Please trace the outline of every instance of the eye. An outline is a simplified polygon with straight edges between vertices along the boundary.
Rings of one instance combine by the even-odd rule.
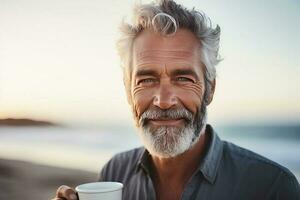
[[[137,84],[140,85],[140,84],[144,84],[148,85],[153,83],[156,82],[156,79],[152,78],[147,78],[139,80]]]
[[[177,76],[176,81],[183,82],[195,82],[191,79],[186,77],[178,77]]]

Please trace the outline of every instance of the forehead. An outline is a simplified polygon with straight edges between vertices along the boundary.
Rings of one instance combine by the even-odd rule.
[[[148,30],[143,31],[139,36],[135,39],[133,47],[133,54],[135,62],[146,62],[147,60],[152,61],[178,61],[182,60],[183,61],[188,59],[190,60],[195,58],[199,59],[200,44],[199,41],[193,33],[187,30],[179,29],[174,35],[170,36],[163,36]]]

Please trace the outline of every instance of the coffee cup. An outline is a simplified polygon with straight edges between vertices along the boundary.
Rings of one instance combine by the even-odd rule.
[[[122,200],[122,192],[123,184],[118,182],[95,182],[91,183],[88,183],[80,185],[75,188],[78,194],[79,200]]]

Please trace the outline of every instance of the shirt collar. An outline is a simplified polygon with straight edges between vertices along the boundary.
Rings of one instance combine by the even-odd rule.
[[[150,175],[150,153],[144,148],[143,147],[143,152],[140,156],[139,160],[138,161],[137,167],[137,171],[141,169],[147,174]]]
[[[209,181],[211,184],[214,183],[220,163],[222,157],[223,149],[223,144],[217,134],[209,124],[207,124],[206,129],[206,133],[210,138],[206,153],[203,158],[199,164],[199,166],[198,170],[201,171],[205,179]],[[145,173],[149,175],[150,173],[150,165],[151,167],[150,155],[148,151],[144,148],[137,165],[137,170],[138,170],[142,169]]]
[[[223,143],[220,139],[217,134],[210,125],[206,125],[206,134],[210,135],[210,140],[207,151],[204,157],[201,161],[199,166],[199,170],[201,171],[203,175],[210,183],[214,183],[214,181],[215,181],[222,156],[223,152]]]

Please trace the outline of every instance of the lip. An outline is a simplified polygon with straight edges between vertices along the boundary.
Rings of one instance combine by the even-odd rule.
[[[154,125],[161,126],[178,126],[184,124],[184,119],[180,118],[178,119],[152,119],[148,121]]]

